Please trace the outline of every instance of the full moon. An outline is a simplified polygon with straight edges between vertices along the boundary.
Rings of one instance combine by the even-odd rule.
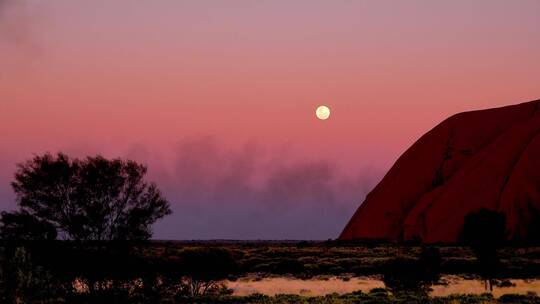
[[[315,113],[318,119],[323,120],[325,120],[329,118],[330,114],[330,109],[326,106],[322,105],[318,107],[317,108],[315,112]]]

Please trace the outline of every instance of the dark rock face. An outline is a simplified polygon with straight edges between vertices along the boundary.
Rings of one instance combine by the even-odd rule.
[[[530,102],[499,108],[461,113],[448,118],[423,136],[402,155],[357,210],[341,234],[340,239],[366,238],[371,239],[386,239],[395,241],[420,240],[425,243],[458,241],[465,215],[483,208],[504,212],[506,217],[508,238],[527,241],[534,226],[540,226],[540,100]]]

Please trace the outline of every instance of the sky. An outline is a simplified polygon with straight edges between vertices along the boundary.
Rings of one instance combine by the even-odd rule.
[[[144,1],[0,0],[0,210],[12,210],[17,206],[10,185],[17,164],[37,154],[62,151],[77,157],[96,154],[133,159],[149,166],[148,179],[155,182],[171,202],[173,213],[153,226],[155,239],[323,239],[336,238],[365,196],[411,143],[448,116],[460,112],[540,99],[540,1],[464,0],[452,1],[318,0],[266,1]],[[317,120],[313,111],[322,103],[332,110],[329,120]]]

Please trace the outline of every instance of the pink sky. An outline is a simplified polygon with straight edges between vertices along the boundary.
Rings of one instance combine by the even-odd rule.
[[[367,191],[409,145],[443,119],[457,112],[521,102],[540,98],[540,1],[533,1],[362,1],[71,1],[67,0],[39,1],[0,0],[0,185],[0,207],[15,207],[9,183],[17,162],[47,151],[66,151],[76,155],[100,153],[110,157],[131,157],[149,164],[151,177],[162,186],[174,206],[175,214],[156,226],[156,238],[335,238]],[[198,198],[184,204],[186,193],[177,189],[187,175],[193,174],[191,148],[215,151],[207,155],[216,163],[203,174],[230,177],[236,170],[225,171],[221,166],[234,166],[234,159],[254,157],[242,181],[263,183],[253,196],[223,194],[212,179],[200,178],[189,182],[213,187],[217,196],[227,195],[228,205],[221,208],[213,197]],[[321,177],[333,194],[329,207],[321,195],[296,197],[285,191],[281,201],[306,201],[300,206],[274,214],[261,207],[267,198],[262,194],[281,168],[288,174],[308,174],[321,163],[332,168]],[[220,208],[232,209],[230,216],[246,224],[227,230],[227,221],[220,222]],[[314,108],[323,103],[333,110],[328,121],[315,120]],[[331,220],[310,232],[304,224],[324,221],[324,213],[305,210],[326,210],[332,213]],[[266,226],[252,233],[249,219],[257,213]],[[312,191],[320,184],[298,185]],[[196,161],[205,164],[213,163],[203,158]],[[302,216],[309,215],[302,226]]]

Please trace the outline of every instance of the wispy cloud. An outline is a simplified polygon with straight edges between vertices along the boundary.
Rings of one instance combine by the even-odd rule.
[[[365,195],[379,179],[380,175],[376,170],[370,169],[359,170],[352,175],[328,160],[303,158],[298,159],[288,155],[277,155],[252,142],[248,143],[237,149],[227,149],[221,146],[217,139],[210,137],[199,137],[182,141],[175,151],[174,165],[168,174],[160,174],[168,177],[162,181],[167,195],[173,203],[174,214],[157,226],[156,237],[169,238],[177,235],[183,238],[227,238],[250,239],[264,238],[289,239],[323,239],[336,237]]]
[[[382,172],[372,168],[342,168],[336,162],[326,159],[318,159],[281,151],[275,147],[267,147],[252,140],[238,146],[229,146],[213,136],[187,137],[169,148],[170,154],[165,153],[162,146],[158,149],[143,143],[130,146],[124,153],[107,150],[106,146],[85,145],[62,149],[77,158],[100,151],[107,157],[125,157],[147,164],[149,168],[149,179],[157,183],[172,204],[173,213],[154,226],[154,237],[161,239],[318,239],[335,238],[368,192],[380,178]],[[9,182],[13,175],[7,168],[16,168],[13,164],[0,169],[0,202],[2,208],[13,209],[13,195],[9,188]],[[11,164],[8,158],[0,159],[3,164]]]

